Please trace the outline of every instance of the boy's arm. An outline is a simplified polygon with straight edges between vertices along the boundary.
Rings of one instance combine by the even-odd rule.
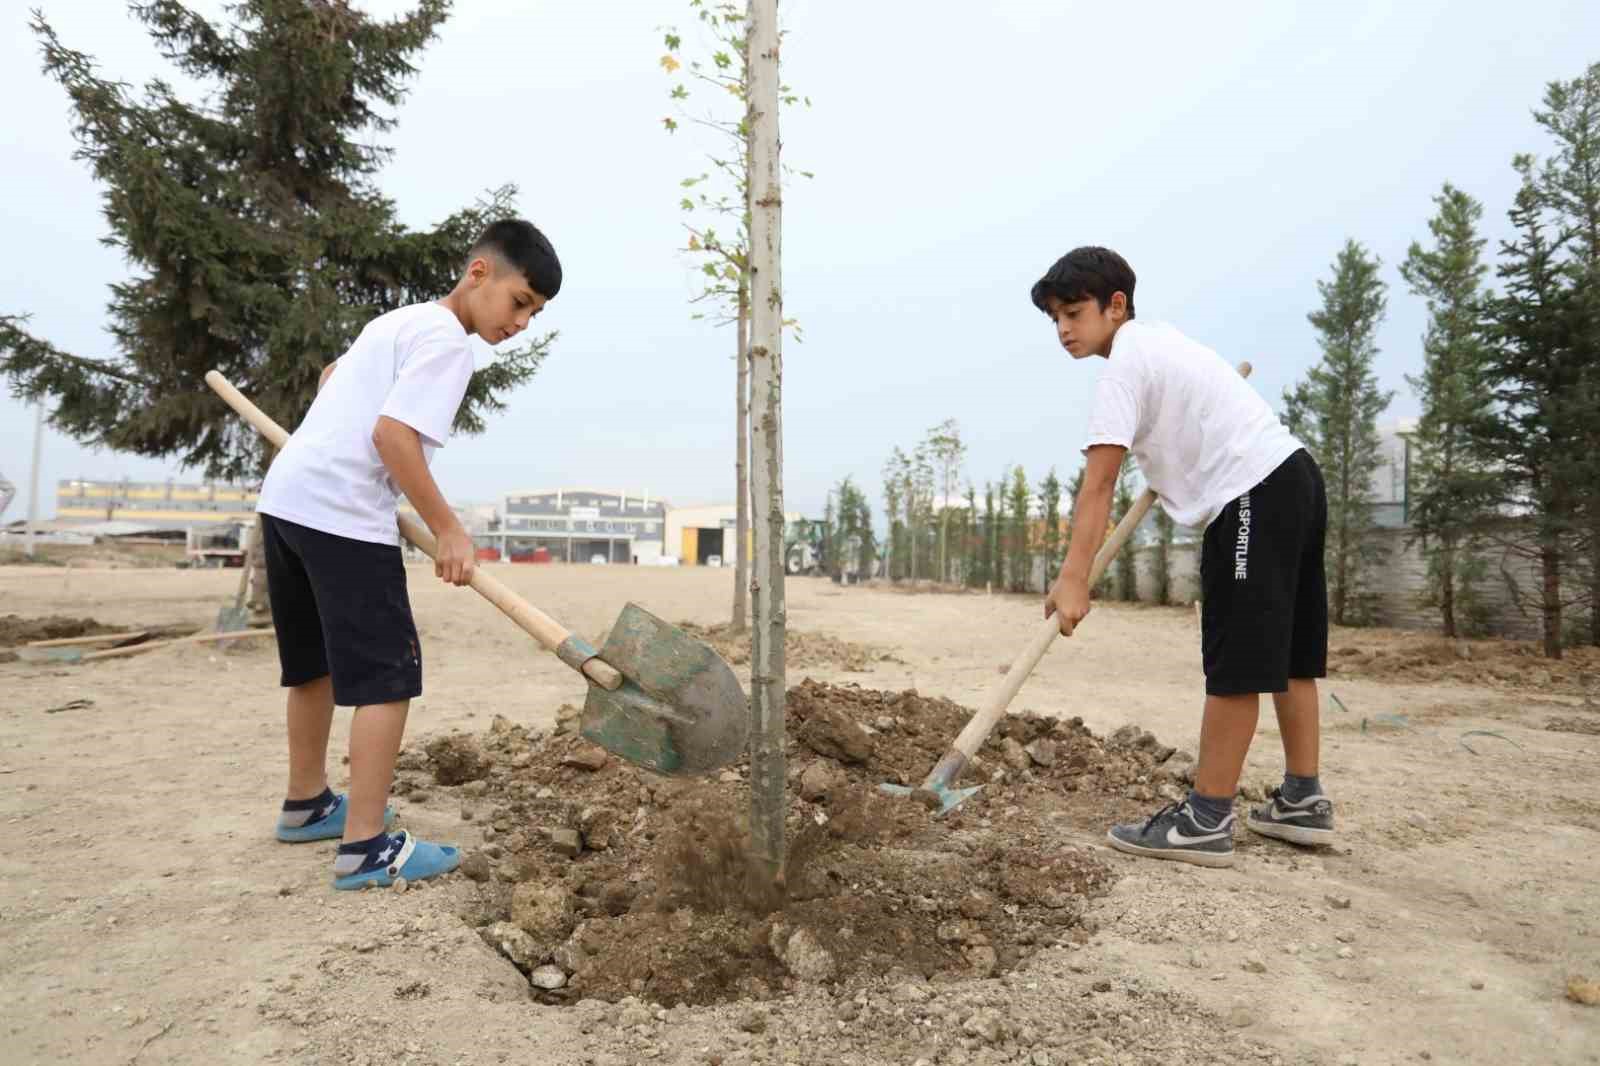
[[[435,560],[436,575],[455,585],[464,585],[470,582],[475,565],[475,551],[473,542],[444,498],[431,475],[418,432],[406,423],[381,414],[372,434],[373,442],[392,479],[435,536],[438,545]]]
[[[333,373],[338,363],[338,359],[336,359],[324,368],[320,374],[317,390],[319,393]]]
[[[1119,445],[1094,445],[1089,448],[1083,481],[1074,504],[1069,549],[1058,577],[1045,602],[1045,616],[1057,615],[1061,633],[1070,637],[1076,625],[1091,611],[1088,580],[1094,557],[1105,538],[1112,497],[1126,450]]]

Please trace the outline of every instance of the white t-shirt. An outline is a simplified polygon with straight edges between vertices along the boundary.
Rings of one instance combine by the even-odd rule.
[[[372,320],[342,357],[301,423],[273,461],[261,489],[257,509],[266,514],[338,536],[384,544],[397,544],[397,491],[371,438],[380,414],[404,423],[419,432],[426,461],[446,442],[475,365],[467,333],[453,313],[436,302],[402,307]]]
[[[1114,338],[1108,362],[1097,383],[1085,450],[1100,443],[1129,447],[1146,481],[1157,492],[1161,505],[1178,524],[1207,526],[1229,501],[1247,492],[1302,447],[1248,382],[1212,349],[1191,340],[1169,325],[1133,320],[1120,327]]]

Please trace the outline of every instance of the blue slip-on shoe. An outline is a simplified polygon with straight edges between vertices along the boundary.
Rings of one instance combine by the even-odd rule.
[[[370,887],[388,887],[401,877],[411,882],[439,876],[454,870],[460,865],[460,850],[455,847],[435,844],[418,840],[405,830],[398,835],[403,839],[398,852],[388,864],[363,872],[336,877],[333,886],[341,891]]]
[[[317,820],[300,826],[285,826],[281,816],[276,829],[276,837],[280,842],[298,843],[342,838],[345,830],[347,811],[346,795],[335,794],[331,811]],[[390,829],[397,815],[392,806],[387,806],[384,815],[384,830]]]

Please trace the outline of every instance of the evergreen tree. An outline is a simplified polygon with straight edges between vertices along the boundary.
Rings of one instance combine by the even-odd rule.
[[[994,506],[990,531],[990,551],[993,586],[1003,592],[1006,587],[1008,541],[1007,534],[1009,527],[1007,523],[1007,476],[1004,472],[993,487]]]
[[[1563,270],[1570,293],[1568,308],[1573,368],[1570,394],[1565,398],[1576,412],[1589,412],[1588,418],[1579,418],[1567,468],[1575,511],[1574,554],[1587,563],[1581,596],[1588,604],[1588,640],[1600,646],[1600,417],[1593,413],[1600,410],[1600,63],[1595,63],[1576,80],[1551,82],[1533,118],[1554,140],[1554,150],[1537,174],[1536,186],[1541,199],[1552,214],[1565,246]]]
[[[1563,580],[1574,556],[1573,544],[1578,530],[1578,467],[1584,460],[1573,447],[1593,420],[1593,409],[1583,406],[1579,387],[1584,359],[1576,349],[1579,296],[1573,291],[1564,258],[1568,235],[1552,231],[1546,205],[1538,187],[1532,157],[1520,156],[1515,162],[1524,179],[1509,215],[1516,237],[1501,244],[1501,294],[1488,301],[1489,341],[1484,370],[1493,385],[1498,411],[1475,426],[1474,443],[1483,461],[1499,473],[1500,510],[1528,513],[1534,529],[1531,545],[1514,530],[1500,539],[1506,549],[1533,559],[1540,572],[1539,602],[1545,654],[1552,659],[1563,656]]]
[[[1156,537],[1153,552],[1154,599],[1157,604],[1166,605],[1172,601],[1172,551],[1175,539],[1175,522],[1165,508],[1158,503],[1154,506]]]
[[[1413,292],[1426,300],[1429,318],[1423,342],[1424,362],[1422,375],[1407,378],[1422,403],[1422,414],[1411,445],[1410,521],[1413,537],[1421,541],[1428,558],[1429,602],[1439,610],[1444,636],[1455,637],[1464,619],[1458,617],[1458,594],[1470,608],[1472,601],[1471,577],[1482,567],[1471,551],[1471,532],[1481,524],[1494,477],[1491,469],[1470,449],[1471,428],[1489,415],[1494,397],[1484,376],[1485,350],[1482,327],[1481,282],[1487,268],[1480,257],[1485,241],[1476,231],[1483,208],[1470,196],[1447,183],[1434,199],[1438,212],[1428,225],[1434,241],[1430,249],[1414,242],[1399,270]]]
[[[988,586],[998,582],[996,554],[994,550],[994,534],[997,523],[994,485],[986,481],[984,500],[984,511],[980,524],[978,554],[980,579]]]
[[[871,523],[870,507],[865,494],[858,489],[851,477],[846,476],[830,495],[830,516],[835,528],[835,542],[837,546],[837,576],[850,570],[861,581],[872,576],[876,558],[876,545]]]
[[[939,533],[939,581],[949,581],[948,528],[954,509],[951,502],[961,475],[961,467],[968,447],[962,439],[958,422],[953,417],[928,430],[925,445],[937,475],[941,496],[939,507],[940,512]]]
[[[901,565],[902,548],[901,543],[903,537],[900,515],[903,493],[903,485],[900,472],[904,461],[903,454],[897,445],[885,462],[881,472],[883,480],[883,492],[888,530],[885,550],[886,574],[891,583],[898,577],[896,567]]]
[[[981,549],[979,543],[980,518],[977,506],[975,487],[969,481],[966,491],[966,512],[964,524],[963,551],[963,581],[968,587],[981,583],[980,568]]]
[[[1329,513],[1327,550],[1332,620],[1341,626],[1369,620],[1373,596],[1368,589],[1374,570],[1383,558],[1383,548],[1373,536],[1374,475],[1382,458],[1376,418],[1388,405],[1393,394],[1379,390],[1372,367],[1377,352],[1376,331],[1386,312],[1386,285],[1378,276],[1380,261],[1355,240],[1348,240],[1334,261],[1331,280],[1317,282],[1323,305],[1307,317],[1317,332],[1321,359],[1294,388],[1284,393],[1285,422],[1318,460],[1326,475]]]
[[[113,286],[108,312],[117,355],[70,354],[27,332],[25,315],[0,317],[0,370],[24,399],[54,398],[53,426],[81,442],[204,468],[208,476],[236,478],[260,473],[268,455],[265,443],[204,386],[204,372],[218,368],[281,424],[296,426],[311,403],[322,367],[348,347],[367,320],[390,309],[444,295],[458,278],[470,243],[487,222],[513,214],[514,187],[507,186],[422,233],[401,226],[395,205],[376,190],[375,176],[392,153],[376,140],[392,128],[417,56],[447,16],[448,0],[423,0],[406,16],[378,21],[345,4],[282,0],[241,0],[229,8],[229,25],[214,23],[173,0],[131,5],[165,59],[208,88],[192,103],[157,79],[136,99],[126,84],[98,73],[92,57],[67,47],[40,13],[31,24],[42,45],[45,72],[64,86],[73,106],[78,153],[103,185],[108,237],[134,267],[131,278]],[[554,335],[502,355],[474,375],[456,422],[457,431],[481,432],[485,415],[504,408],[503,395],[533,377]]]
[[[1032,569],[1031,537],[1029,508],[1030,490],[1022,465],[1018,465],[1012,471],[1009,493],[1008,506],[1010,522],[1009,537],[1009,557],[1010,589],[1014,592],[1027,592],[1031,583]]]
[[[1053,581],[1064,559],[1060,509],[1063,486],[1052,465],[1040,487],[1040,500],[1043,524],[1041,546],[1044,557],[1044,566],[1047,582]]]
[[[1135,538],[1131,538],[1115,558],[1115,568],[1119,598],[1125,601],[1137,600],[1137,562]],[[1131,453],[1125,453],[1114,493],[1112,512],[1110,520],[1114,528],[1131,509],[1135,499],[1133,483],[1135,477]]]

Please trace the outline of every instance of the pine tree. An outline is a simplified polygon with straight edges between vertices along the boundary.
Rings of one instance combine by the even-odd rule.
[[[1600,417],[1593,414],[1600,410],[1600,63],[1595,63],[1576,80],[1551,82],[1533,118],[1554,140],[1554,150],[1537,174],[1536,186],[1542,201],[1552,214],[1566,248],[1562,268],[1570,294],[1571,356],[1575,362],[1567,401],[1577,411],[1591,413],[1575,427],[1580,435],[1568,442],[1573,450],[1566,465],[1575,511],[1574,549],[1588,563],[1582,598],[1587,600],[1589,641],[1600,646]]]
[[[1155,514],[1154,522],[1157,535],[1153,550],[1154,599],[1157,604],[1166,605],[1172,601],[1172,554],[1175,538],[1176,524],[1165,508],[1158,503],[1154,508]]]
[[[1431,604],[1439,609],[1444,637],[1456,637],[1463,619],[1458,617],[1458,595],[1471,607],[1471,578],[1481,566],[1471,551],[1471,532],[1482,524],[1487,498],[1493,490],[1493,472],[1470,449],[1471,428],[1490,414],[1493,397],[1483,372],[1486,354],[1482,328],[1481,281],[1487,269],[1480,256],[1486,241],[1476,233],[1483,208],[1470,196],[1447,183],[1434,199],[1438,212],[1428,225],[1434,242],[1427,250],[1414,241],[1399,270],[1413,292],[1426,300],[1430,320],[1423,340],[1424,366],[1422,375],[1407,378],[1422,403],[1422,414],[1412,442],[1411,539],[1421,541],[1427,554]]]
[[[1008,508],[1010,521],[1009,536],[1009,555],[1010,589],[1014,592],[1028,592],[1032,574],[1031,532],[1029,524],[1030,488],[1022,466],[1018,465],[1012,471],[1009,489]]]
[[[997,518],[995,499],[996,494],[992,483],[986,481],[984,497],[984,510],[980,525],[978,553],[980,579],[987,585],[997,584],[999,579],[997,557],[994,549]]]
[[[1047,582],[1052,582],[1064,559],[1060,509],[1063,486],[1052,465],[1040,487],[1040,500],[1043,523],[1041,546],[1044,557],[1044,568]]]
[[[979,540],[980,520],[977,506],[975,486],[969,481],[966,491],[966,512],[964,522],[963,581],[968,587],[981,583],[980,568],[980,551]]]
[[[925,446],[937,473],[941,494],[939,532],[939,581],[950,580],[947,546],[948,530],[952,510],[951,500],[961,475],[961,466],[968,448],[962,439],[958,422],[953,417],[928,430]]]
[[[993,487],[994,504],[989,534],[993,587],[1003,592],[1006,588],[1007,560],[1008,547],[1007,532],[1009,528],[1007,518],[1007,476],[1004,471]]]
[[[1137,600],[1137,557],[1132,537],[1129,541],[1117,555],[1115,565],[1119,598],[1125,601]],[[1132,508],[1135,498],[1133,483],[1135,476],[1131,454],[1125,454],[1114,493],[1111,520],[1114,528]]]
[[[1584,358],[1577,350],[1578,300],[1564,262],[1568,235],[1552,232],[1547,205],[1539,189],[1532,157],[1519,156],[1515,163],[1524,178],[1509,216],[1517,235],[1501,245],[1501,294],[1488,301],[1489,341],[1484,370],[1493,384],[1498,411],[1475,426],[1474,441],[1482,462],[1495,465],[1501,490],[1500,509],[1514,513],[1526,511],[1534,529],[1531,545],[1514,531],[1500,540],[1507,550],[1532,559],[1540,571],[1539,601],[1545,656],[1558,660],[1563,654],[1563,579],[1575,556],[1574,541],[1579,529],[1577,497],[1580,480],[1574,470],[1586,460],[1572,447],[1593,420],[1593,409],[1583,405],[1579,387]]]
[[[900,517],[904,488],[901,475],[905,457],[897,445],[882,467],[883,493],[888,528],[885,552],[887,578],[893,583],[898,576],[896,569],[900,565],[903,551],[901,544],[903,538]]]
[[[367,319],[450,291],[472,240],[487,222],[513,214],[515,187],[506,186],[426,232],[407,231],[374,179],[392,152],[375,141],[392,127],[416,58],[448,15],[448,0],[421,0],[410,14],[379,22],[344,4],[283,0],[241,0],[229,8],[229,26],[217,25],[173,0],[131,6],[166,60],[210,88],[194,103],[181,98],[167,82],[152,81],[138,100],[124,83],[99,74],[92,57],[67,47],[40,13],[31,22],[43,50],[45,72],[65,88],[73,107],[78,153],[103,185],[108,238],[134,267],[131,278],[112,287],[108,324],[119,354],[87,356],[68,353],[25,331],[26,316],[0,316],[0,370],[25,399],[54,398],[53,426],[81,442],[202,467],[210,477],[250,477],[264,469],[268,448],[204,386],[204,372],[218,368],[281,424],[297,425],[313,399],[322,366],[349,346]],[[480,432],[486,415],[504,408],[503,395],[533,377],[553,338],[549,334],[475,372],[454,428]]]
[[[1386,285],[1378,276],[1380,261],[1355,240],[1348,240],[1334,261],[1331,280],[1317,282],[1323,305],[1307,317],[1317,332],[1321,359],[1294,388],[1284,393],[1285,423],[1317,458],[1327,478],[1329,521],[1327,548],[1331,613],[1337,625],[1355,624],[1369,620],[1373,597],[1368,586],[1385,553],[1373,535],[1374,475],[1382,460],[1376,417],[1388,406],[1393,394],[1379,390],[1372,367],[1377,353],[1376,331],[1386,312]]]

